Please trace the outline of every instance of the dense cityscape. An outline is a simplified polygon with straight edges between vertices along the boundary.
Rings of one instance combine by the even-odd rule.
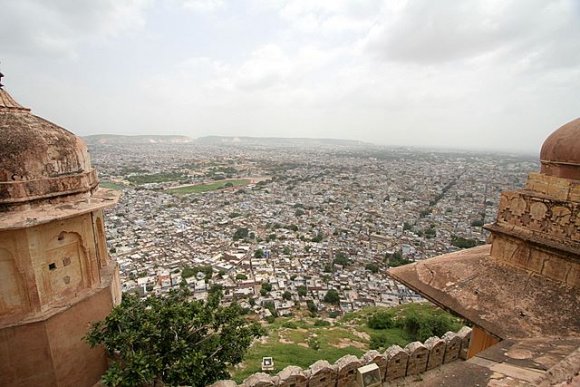
[[[145,297],[150,294],[161,294],[185,282],[197,298],[205,298],[210,285],[219,284],[225,288],[225,301],[236,300],[245,308],[266,319],[273,315],[289,315],[299,309],[314,311],[333,317],[367,306],[390,306],[422,300],[420,296],[386,276],[386,268],[485,243],[487,234],[482,226],[494,220],[500,192],[522,187],[528,172],[538,169],[535,159],[522,156],[378,147],[353,143],[308,142],[299,144],[280,142],[153,144],[90,144],[92,159],[99,170],[102,186],[123,190],[121,202],[107,214],[106,223],[109,249],[120,265],[123,290]]]

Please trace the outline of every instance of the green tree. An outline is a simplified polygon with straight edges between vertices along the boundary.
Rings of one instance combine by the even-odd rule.
[[[238,228],[235,232],[233,236],[233,239],[236,240],[243,239],[248,237],[249,232],[248,228]]]
[[[272,287],[271,283],[265,282],[266,283],[262,283],[261,287],[268,291],[269,293],[272,289]]]
[[[283,299],[286,300],[291,300],[292,296],[292,294],[288,291],[284,291],[283,295],[282,296]]]
[[[307,295],[307,290],[306,286],[302,285],[301,285],[297,287],[297,292],[299,296],[304,297]]]
[[[248,279],[247,275],[246,275],[242,273],[238,273],[235,278],[237,279],[235,280],[246,280]]]
[[[369,263],[365,265],[365,269],[371,271],[373,273],[378,273],[379,269],[379,266],[375,263]]]
[[[456,235],[452,235],[451,244],[459,248],[470,248],[484,243],[475,239],[465,238]]]
[[[350,260],[346,254],[342,252],[338,252],[335,257],[333,261],[334,264],[338,264],[342,266],[346,266],[350,265]]]
[[[332,304],[337,305],[340,303],[340,297],[337,290],[335,289],[329,289],[324,297],[324,302]]]
[[[471,222],[471,226],[474,227],[482,227],[484,225],[484,221],[480,219],[476,220],[475,220]]]
[[[314,302],[312,300],[308,300],[307,303],[308,310],[313,314],[317,313],[318,311],[318,309]]]
[[[170,385],[188,385],[199,386],[208,385],[220,379],[229,378],[228,367],[241,362],[246,351],[254,338],[260,336],[263,331],[257,324],[250,323],[242,317],[242,310],[238,304],[233,303],[226,307],[220,305],[223,290],[214,287],[209,293],[207,301],[190,300],[191,292],[185,287],[178,290],[171,290],[166,297],[153,295],[145,300],[129,295],[124,296],[121,304],[115,307],[106,319],[93,324],[84,339],[92,346],[103,345],[114,362],[102,377],[103,383],[108,386],[141,386],[163,383]]]
[[[213,269],[212,267],[208,265],[204,265],[191,267],[186,265],[182,270],[181,273],[182,279],[186,279],[197,275],[197,273],[202,272],[204,273],[206,281],[210,279],[212,279],[211,278],[213,274]]]
[[[317,243],[321,242],[323,240],[324,236],[322,233],[317,233],[317,235],[311,239],[312,242]]]
[[[189,266],[185,266],[187,267],[184,267],[181,273],[182,278],[185,279],[192,277],[195,275],[196,275],[197,271],[193,268]]]
[[[378,311],[369,317],[367,324],[369,328],[380,330],[385,329],[394,328],[394,314],[390,311]]]
[[[411,310],[403,317],[401,324],[408,335],[414,340],[423,341],[432,336],[440,336],[444,334],[448,331],[457,331],[461,325],[451,317],[445,314],[429,312],[420,312],[415,310]]]
[[[254,256],[256,258],[263,258],[264,256],[264,251],[261,249],[257,249],[256,251],[255,249]]]

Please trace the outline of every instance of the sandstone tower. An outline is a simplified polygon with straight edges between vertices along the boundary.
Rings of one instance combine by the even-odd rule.
[[[468,356],[473,357],[484,350],[488,359],[512,346],[529,347],[528,352],[538,351],[535,367],[549,368],[553,365],[545,359],[554,359],[556,348],[561,354],[576,350],[580,359],[580,119],[575,119],[551,134],[543,144],[540,156],[541,172],[529,174],[526,186],[522,189],[501,194],[497,218],[494,223],[484,226],[491,234],[491,244],[440,256],[389,270],[390,275],[438,305],[472,322],[474,327]],[[529,360],[525,367],[533,368]]]
[[[0,85],[0,386],[91,386],[98,381],[107,366],[104,350],[90,348],[82,339],[90,323],[104,318],[121,299],[117,264],[108,257],[102,209],[117,203],[118,195],[111,191],[99,189],[96,170],[92,168],[86,144],[71,132],[32,114],[29,109],[18,104]]]

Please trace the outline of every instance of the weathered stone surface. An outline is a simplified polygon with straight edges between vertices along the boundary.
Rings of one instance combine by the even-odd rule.
[[[372,350],[365,353],[362,358],[362,364],[368,364],[372,363],[376,364],[379,368],[380,373],[381,377],[381,381],[385,379],[387,367],[387,360],[385,356],[376,350]]]
[[[411,375],[415,375],[423,372],[426,370],[429,352],[425,345],[420,342],[416,341],[408,344],[405,348],[409,356],[406,374],[407,376]]]
[[[309,378],[300,367],[294,366],[288,366],[278,373],[278,385],[282,387],[306,387],[308,384]]]
[[[309,368],[311,373],[308,386],[313,387],[332,387],[336,385],[337,380],[337,376],[336,367],[331,365],[330,363],[324,360],[320,360],[312,364]]]
[[[404,349],[397,345],[393,345],[385,351],[385,356],[387,360],[387,368],[385,380],[389,381],[397,378],[404,377],[406,373],[409,356],[407,352]]]
[[[461,348],[460,352],[459,357],[464,360],[467,360],[469,347],[472,334],[472,328],[465,326],[463,326],[456,335],[461,338],[462,343],[461,344]]]
[[[352,355],[346,355],[336,361],[335,364],[337,368],[337,387],[352,387],[356,386],[356,379],[357,375],[356,371],[361,365],[361,363],[357,357]]]
[[[267,387],[276,385],[275,380],[269,375],[265,373],[257,373],[252,375],[245,380],[242,385],[245,387]]]
[[[107,368],[107,358],[103,347],[90,348],[83,339],[91,323],[105,318],[112,308],[120,302],[121,294],[117,264],[109,259],[102,208],[113,206],[119,198],[98,189],[97,171],[91,166],[87,148],[83,141],[72,133],[32,114],[13,100],[5,90],[0,89],[0,284],[0,385],[18,387],[48,385],[77,386],[94,385]]]
[[[16,206],[23,201],[29,201],[35,199],[46,199],[56,196],[90,191],[98,185],[95,172],[91,165],[86,144],[72,133],[60,127],[30,113],[30,109],[19,107],[5,103],[11,98],[5,90],[0,89],[0,204],[10,203]]]
[[[563,291],[564,285],[538,275],[530,275],[529,271],[519,269],[490,257],[490,245],[485,245],[389,269],[389,274],[396,279],[440,305],[445,305],[469,321],[500,338],[521,338],[537,336],[552,336],[569,331],[580,331],[580,321],[576,316],[580,315],[580,303],[575,291]],[[495,248],[497,235],[492,242]],[[515,299],[518,305],[513,307]]]
[[[220,380],[209,386],[212,387],[237,387],[237,383],[235,381],[231,380]]]
[[[441,365],[443,362],[445,352],[446,344],[445,340],[441,339],[437,337],[431,337],[425,341],[425,347],[429,350],[429,355],[427,365],[427,370],[435,368]]]
[[[462,340],[458,335],[453,332],[448,332],[443,335],[442,339],[446,340],[446,347],[444,359],[445,364],[458,359],[460,350],[461,350]]]
[[[558,179],[559,184],[554,183],[545,187],[549,196],[541,195],[533,191],[508,191],[501,194],[497,220],[495,226],[505,229],[505,232],[515,232],[524,233],[570,249],[577,251],[580,245],[578,241],[580,230],[575,226],[580,212],[580,203],[566,200],[570,196],[571,184],[564,180]]]

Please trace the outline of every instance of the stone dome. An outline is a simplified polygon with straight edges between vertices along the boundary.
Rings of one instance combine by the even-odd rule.
[[[46,120],[31,114],[29,109],[18,104],[6,91],[0,88],[0,205],[6,205],[10,203],[19,203],[61,196],[90,192],[98,185],[95,171],[91,166],[86,144],[72,133]]]
[[[580,180],[580,117],[559,128],[548,137],[543,144],[540,152],[541,172],[547,175],[569,179]]]

